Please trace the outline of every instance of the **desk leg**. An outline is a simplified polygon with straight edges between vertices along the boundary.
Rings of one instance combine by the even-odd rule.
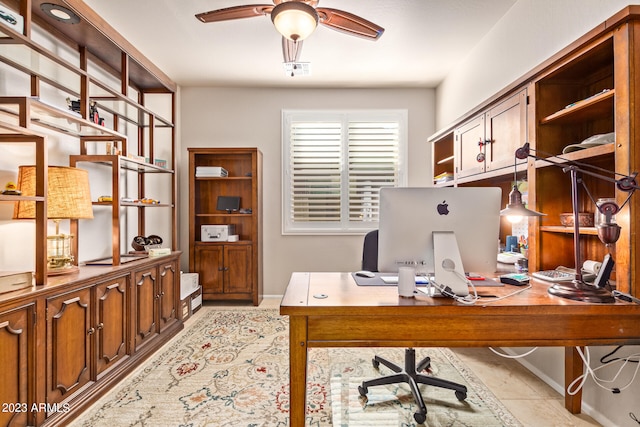
[[[570,395],[567,391],[568,386],[578,377],[583,374],[584,364],[578,352],[575,347],[565,347],[565,407],[571,414],[579,414],[581,410],[582,389],[574,395]]]
[[[305,425],[306,402],[307,366],[307,317],[301,316],[290,316],[289,320],[290,336],[289,346],[290,356],[290,427],[301,427]]]

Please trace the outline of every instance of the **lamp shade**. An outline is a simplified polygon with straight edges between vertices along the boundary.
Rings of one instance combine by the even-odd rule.
[[[522,201],[522,195],[515,184],[512,190],[509,195],[509,202],[506,207],[506,208],[500,211],[501,216],[515,217],[532,216],[543,216],[546,214],[527,209],[524,205]]]
[[[311,34],[315,29],[319,19],[315,8],[305,3],[296,1],[287,1],[278,4],[273,9],[271,13],[271,19],[278,32],[288,39],[295,41],[299,41],[303,40]]]
[[[93,217],[88,171],[74,167],[48,166],[47,199],[47,219],[89,219]],[[23,196],[36,196],[36,166],[20,166],[17,185]],[[36,211],[34,201],[20,201],[15,204],[13,219],[34,219]]]

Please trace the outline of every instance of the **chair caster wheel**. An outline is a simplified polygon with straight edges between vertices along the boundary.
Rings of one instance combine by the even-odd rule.
[[[455,394],[456,398],[460,401],[464,401],[467,397],[467,393],[465,392],[460,391],[456,391]]]
[[[419,424],[424,424],[424,423],[426,420],[426,414],[417,412],[418,413],[414,413],[414,417],[415,421]]]
[[[380,363],[375,359],[372,359],[372,364],[374,368],[375,369],[379,369],[379,367]]]
[[[362,386],[358,386],[358,389],[360,396],[365,397],[366,397],[368,390],[367,388]]]

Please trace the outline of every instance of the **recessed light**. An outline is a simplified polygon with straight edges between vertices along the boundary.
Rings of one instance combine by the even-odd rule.
[[[76,24],[80,22],[80,18],[76,13],[65,7],[60,5],[49,3],[43,3],[40,7],[43,12],[47,15],[61,22],[73,24]]]

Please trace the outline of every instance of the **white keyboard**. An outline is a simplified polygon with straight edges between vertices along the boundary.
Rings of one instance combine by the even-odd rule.
[[[531,275],[536,278],[551,282],[557,282],[570,281],[575,279],[575,274],[559,270],[546,270],[542,271],[532,272]]]

